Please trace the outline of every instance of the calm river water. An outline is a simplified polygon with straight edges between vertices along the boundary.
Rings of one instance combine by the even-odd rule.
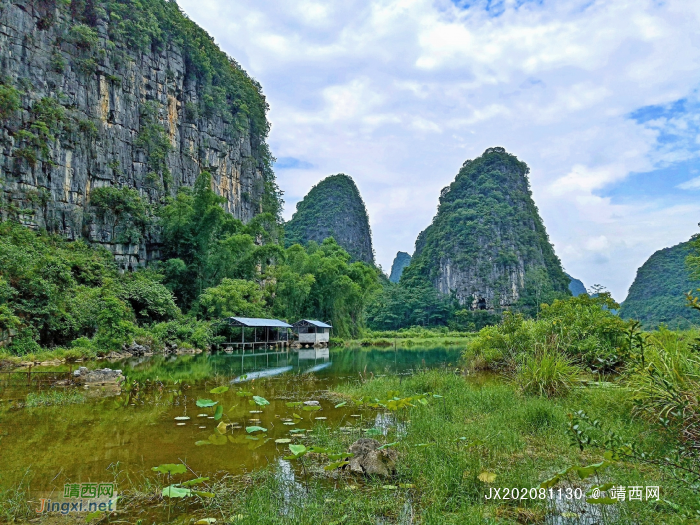
[[[80,365],[95,368],[123,369],[129,384],[120,391],[97,388],[82,390],[88,398],[82,404],[28,408],[22,406],[29,392],[38,392],[37,387],[0,381],[0,488],[17,487],[22,480],[31,482],[32,491],[59,490],[65,483],[112,482],[116,472],[138,478],[151,475],[151,467],[166,463],[185,462],[201,476],[210,476],[222,471],[237,475],[271,463],[288,452],[285,444],[277,444],[274,440],[299,435],[320,423],[343,427],[349,433],[384,424],[376,411],[366,412],[351,406],[336,408],[325,392],[337,383],[386,374],[409,374],[418,369],[459,366],[460,349],[446,348],[386,350],[359,349],[315,350],[263,355],[205,354],[186,356],[132,358],[115,362],[101,361]],[[288,407],[287,402],[319,401],[322,410],[308,411],[298,407]],[[217,406],[203,408],[196,405],[198,399],[216,400]],[[264,397],[271,404],[263,406],[255,405],[250,395]],[[209,393],[214,387],[227,385],[230,390],[221,394]],[[218,405],[225,409],[220,420],[213,419]],[[251,425],[267,429],[249,434],[245,429]],[[222,421],[230,425],[222,435],[216,428]],[[74,388],[42,386],[42,391]]]

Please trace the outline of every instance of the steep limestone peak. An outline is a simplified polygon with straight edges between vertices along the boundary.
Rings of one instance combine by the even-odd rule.
[[[684,329],[700,325],[700,316],[697,311],[686,306],[685,293],[700,288],[700,281],[694,278],[685,263],[687,257],[696,253],[692,240],[656,251],[638,270],[635,279],[630,288],[626,300],[621,304],[620,316],[626,319],[640,320],[646,329],[656,329],[661,323],[672,329]]]
[[[429,281],[444,295],[454,294],[458,301],[469,308],[490,310],[512,306],[527,301],[533,304],[558,295],[569,295],[567,278],[549,240],[537,208],[533,201],[527,176],[529,169],[527,165],[500,147],[486,149],[482,156],[464,163],[453,183],[441,191],[439,209],[430,226],[418,236],[415,253],[411,262],[404,272],[402,282]]]
[[[369,220],[365,205],[357,187],[351,177],[342,173],[327,177],[312,188],[302,201],[297,204],[296,211],[292,218],[285,226],[285,236],[287,245],[298,243],[303,245],[311,241],[321,243],[324,239],[331,237],[350,254],[353,260],[374,264],[374,257]]]
[[[411,256],[405,252],[399,251],[396,256],[392,264],[391,272],[389,280],[394,283],[398,283],[403,272],[406,267],[410,264],[411,260]]]

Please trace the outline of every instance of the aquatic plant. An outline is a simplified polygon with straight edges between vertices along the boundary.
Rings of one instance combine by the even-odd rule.
[[[32,407],[65,405],[85,403],[87,397],[81,392],[72,389],[70,390],[53,390],[38,392],[31,392],[28,394],[24,404],[25,407]]]

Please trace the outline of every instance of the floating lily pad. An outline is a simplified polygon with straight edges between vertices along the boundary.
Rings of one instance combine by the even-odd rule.
[[[259,414],[263,412],[259,410],[258,410],[251,410],[250,413],[253,414]]]
[[[224,432],[225,434],[227,427],[227,425],[224,421],[220,422],[218,426],[216,427],[219,432],[223,434]]]
[[[195,444],[196,446],[200,446],[211,445],[212,443],[206,440],[198,440],[200,441],[196,441]]]
[[[210,415],[206,414],[198,414],[197,417],[207,417]]]
[[[197,428],[201,429],[205,429],[208,427],[204,426],[200,426]]]
[[[328,417],[324,417],[320,416],[322,417],[317,417],[314,419],[319,420],[326,420],[327,418]]]
[[[282,444],[291,443],[292,439],[282,438],[281,439],[277,439],[276,438],[275,443]]]
[[[180,421],[190,420],[190,417],[186,416],[179,416],[174,418],[175,420]]]
[[[306,430],[305,429],[295,428],[297,429],[292,429],[288,432],[291,434],[306,432]]]
[[[227,392],[229,389],[229,387],[227,386],[220,386],[210,390],[210,393],[215,394],[219,394]]]
[[[180,422],[175,424],[178,426],[184,426],[187,424],[183,422]]]
[[[297,423],[291,422],[284,422],[283,425],[292,426],[293,426]]]
[[[317,405],[312,405],[310,406],[304,406],[302,409],[302,410],[307,411],[317,411],[321,410],[321,407]]]
[[[152,467],[152,471],[154,471],[166,474],[183,474],[187,472],[187,467],[183,464],[163,464],[156,467]]]
[[[215,405],[219,402],[208,399],[199,399],[195,402],[197,406],[203,408],[215,406]]]
[[[287,407],[296,407],[304,405],[302,404],[304,403],[300,401],[298,402],[289,402],[285,403]]]
[[[259,396],[253,396],[252,400],[259,406],[265,406],[270,404],[270,402],[263,397]]]
[[[195,525],[211,525],[217,522],[216,518],[205,518],[199,520],[195,522]]]
[[[250,426],[246,427],[246,432],[250,433],[261,432],[267,432],[267,429],[259,426]]]
[[[347,402],[342,402],[340,403],[336,405],[335,404],[335,408],[339,408],[343,407],[347,405]]]

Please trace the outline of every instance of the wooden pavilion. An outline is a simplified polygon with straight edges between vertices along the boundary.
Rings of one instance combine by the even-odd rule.
[[[284,347],[288,345],[289,341],[289,331],[293,326],[280,320],[274,319],[251,318],[237,317],[229,317],[223,321],[229,327],[229,341],[221,344],[220,346],[236,349],[244,349],[248,348],[253,349],[262,347],[265,348],[271,346]]]

